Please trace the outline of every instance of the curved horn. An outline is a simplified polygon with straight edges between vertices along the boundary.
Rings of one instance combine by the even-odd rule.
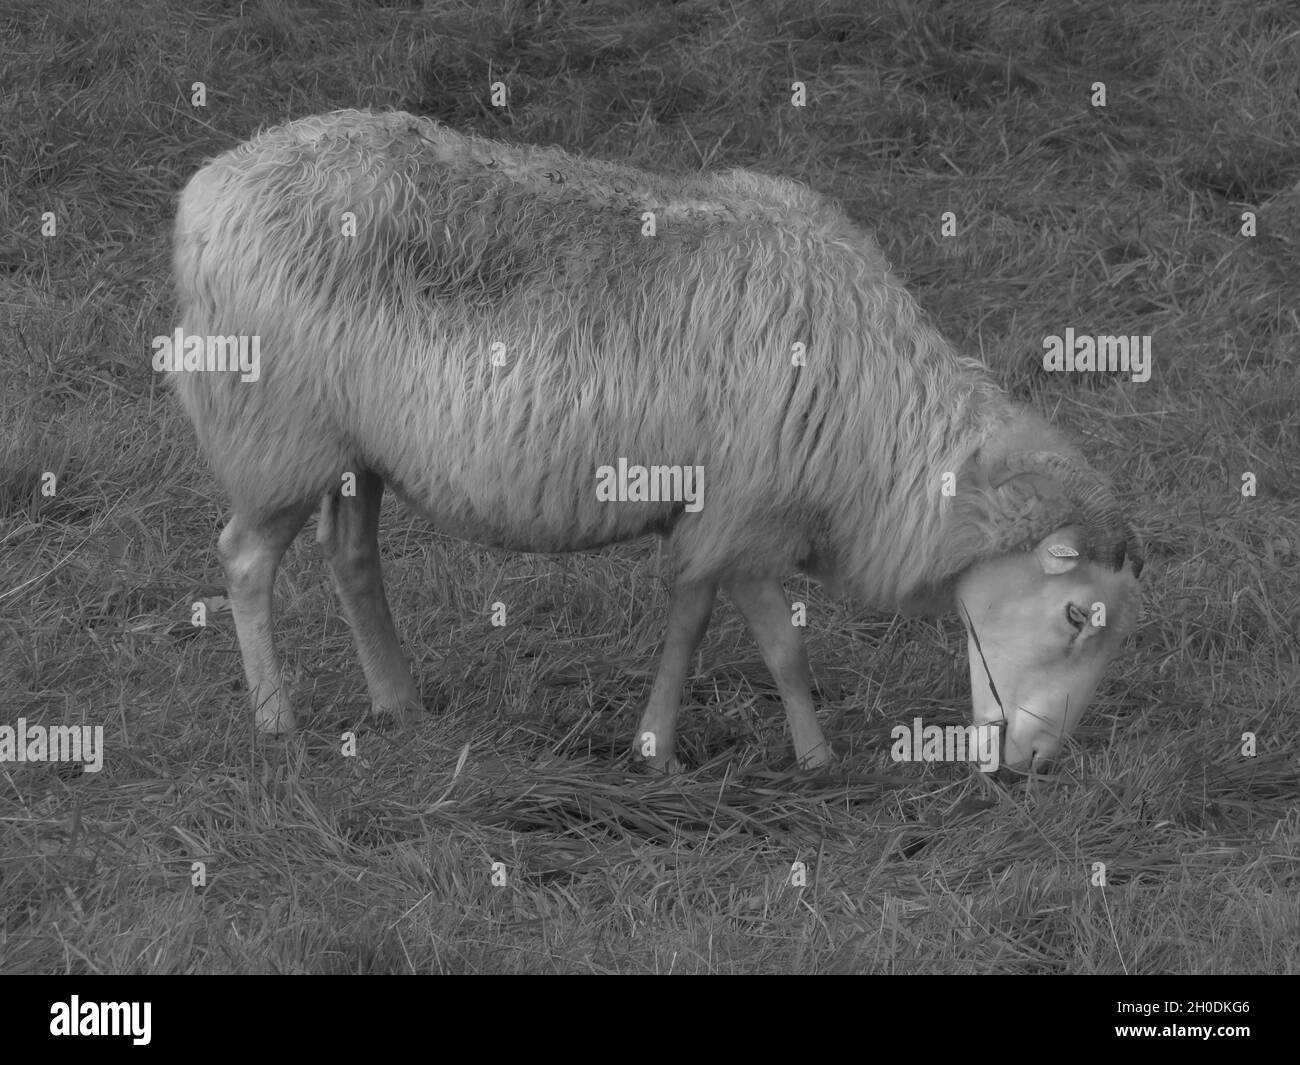
[[[1088,527],[1093,556],[1097,562],[1115,570],[1121,569],[1124,561],[1127,537],[1119,506],[1109,487],[1096,472],[1058,453],[1040,451],[1011,453],[1002,458],[990,475],[990,485],[995,488],[1018,476],[1037,474],[1057,481],[1070,501],[1078,507]]]

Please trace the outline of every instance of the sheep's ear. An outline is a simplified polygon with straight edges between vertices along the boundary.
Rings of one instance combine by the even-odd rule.
[[[1039,543],[1035,549],[1034,553],[1044,573],[1051,575],[1061,574],[1070,571],[1078,565],[1081,556],[1073,537],[1067,535],[1053,534]]]

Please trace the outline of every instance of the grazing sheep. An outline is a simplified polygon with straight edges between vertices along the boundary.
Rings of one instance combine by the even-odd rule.
[[[681,686],[721,585],[745,617],[776,680],[801,766],[824,766],[831,755],[814,713],[807,660],[780,578],[800,569],[882,609],[960,610],[969,628],[976,722],[1003,721],[1004,761],[1040,765],[1059,748],[1136,617],[1138,554],[1125,570],[1126,532],[1107,487],[1055,431],[999,390],[980,363],[958,356],[922,316],[873,243],[835,204],[798,183],[741,171],[671,178],[547,149],[479,140],[410,114],[342,111],[273,128],[206,164],[183,190],[174,238],[181,330],[188,337],[258,338],[261,364],[256,375],[217,369],[169,374],[234,511],[218,542],[259,728],[290,730],[294,716],[272,639],[272,588],[278,561],[318,505],[319,537],[356,639],[374,710],[401,713],[422,704],[382,591],[376,521],[385,484],[447,534],[499,548],[542,552],[581,551],[655,532],[668,540],[672,582],[665,647],[635,744],[651,766],[671,768]],[[703,506],[671,498],[611,500],[598,471],[623,461],[699,472]]]

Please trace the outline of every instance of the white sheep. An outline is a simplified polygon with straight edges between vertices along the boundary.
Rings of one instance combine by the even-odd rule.
[[[927,322],[869,237],[833,202],[796,183],[743,171],[669,177],[547,149],[482,140],[408,114],[341,111],[272,128],[203,166],[182,192],[174,240],[180,311],[177,337],[257,337],[261,363],[256,375],[162,361],[188,413],[209,462],[234,503],[219,543],[258,727],[284,732],[295,720],[272,637],[272,587],[280,557],[318,505],[319,537],[355,635],[374,711],[403,713],[422,704],[382,591],[376,521],[385,484],[447,534],[499,548],[543,552],[586,550],[656,532],[668,540],[672,580],[665,647],[635,743],[653,767],[673,767],[675,722],[684,679],[721,585],[746,619],[780,690],[800,765],[822,767],[831,755],[814,713],[806,655],[780,580],[799,569],[882,609],[960,610],[970,628],[975,721],[1004,723],[1005,761],[1038,766],[1058,750],[1137,615],[1139,555],[1124,569],[1126,533],[1107,487],[1056,432],[997,388],[981,363],[959,356]],[[613,500],[597,484],[620,461],[698,471],[707,493],[694,509],[681,499]]]

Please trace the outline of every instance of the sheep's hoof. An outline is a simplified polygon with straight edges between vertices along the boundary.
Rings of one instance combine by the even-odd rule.
[[[402,726],[409,726],[417,723],[425,717],[425,711],[423,703],[404,701],[388,701],[372,703],[371,716],[382,722],[389,722]]]
[[[678,758],[674,755],[649,758],[635,757],[634,764],[642,771],[652,775],[673,776],[681,773],[684,767]]]
[[[827,770],[834,766],[836,758],[828,743],[823,743],[798,759],[798,763],[801,770],[814,772]]]
[[[254,699],[255,723],[257,732],[266,736],[283,736],[292,734],[295,727],[295,717],[291,702],[282,692],[277,691],[264,700]]]

